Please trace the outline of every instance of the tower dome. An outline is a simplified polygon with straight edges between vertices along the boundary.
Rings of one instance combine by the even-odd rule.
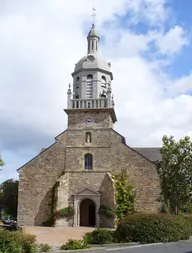
[[[84,70],[95,69],[99,69],[105,72],[111,72],[110,69],[110,63],[109,63],[104,59],[100,56],[98,54],[90,53],[83,57],[76,63],[75,68],[75,72],[77,72],[84,69]]]
[[[95,26],[96,25],[92,24],[92,27],[89,33],[88,32],[88,37],[92,36],[96,37],[95,36],[99,38],[97,39],[100,39],[98,35],[97,34],[97,30],[96,32]]]
[[[111,81],[113,78],[112,73],[110,69],[110,63],[107,62],[104,58],[100,56],[99,51],[99,43],[100,37],[99,37],[95,28],[95,25],[93,24],[91,29],[88,34],[87,39],[87,55],[86,55],[79,60],[75,65],[74,73],[72,74],[73,76],[77,73],[84,70],[99,70],[103,72],[109,73],[111,76]]]
[[[86,101],[91,100],[90,104],[85,105],[91,107],[89,106],[97,107],[101,103],[103,103],[102,106],[108,106],[109,108],[112,106],[111,87],[111,82],[113,79],[113,75],[111,70],[111,66],[99,53],[99,44],[100,38],[97,32],[93,23],[91,28],[87,36],[87,54],[80,59],[75,65],[75,68],[72,74],[73,80],[72,90],[69,96],[69,103],[71,103],[70,99],[72,95],[75,104],[77,100],[77,106],[84,106],[84,104],[89,103]]]

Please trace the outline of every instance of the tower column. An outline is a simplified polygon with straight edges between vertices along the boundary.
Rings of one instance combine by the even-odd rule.
[[[108,84],[107,95],[107,105],[109,108],[112,107],[112,95],[111,86],[112,85]]]

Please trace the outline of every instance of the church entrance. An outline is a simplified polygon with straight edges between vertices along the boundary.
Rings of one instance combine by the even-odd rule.
[[[84,199],[80,204],[80,226],[89,227],[95,227],[96,223],[96,209],[95,204],[92,200],[88,199]]]

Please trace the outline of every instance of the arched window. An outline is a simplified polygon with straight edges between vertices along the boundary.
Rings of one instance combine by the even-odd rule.
[[[86,94],[86,98],[87,98],[89,99],[93,97],[93,76],[92,75],[88,75],[87,78]]]
[[[102,98],[106,98],[106,94],[107,84],[106,78],[107,77],[103,76],[101,78],[101,88],[102,86],[101,91],[100,97]]]
[[[92,51],[94,48],[94,41],[92,41]]]
[[[107,77],[103,76],[101,78],[101,86],[105,88],[106,88],[106,78]]]
[[[84,160],[84,169],[87,170],[92,170],[93,168],[93,158],[92,154],[88,153],[86,155],[85,153]]]
[[[92,137],[91,132],[86,132],[85,135],[85,142],[87,143],[91,143],[92,141]]]
[[[76,79],[76,88],[79,88],[80,78],[78,76]]]

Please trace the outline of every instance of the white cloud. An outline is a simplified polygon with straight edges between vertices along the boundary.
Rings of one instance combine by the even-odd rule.
[[[156,42],[157,48],[158,48],[160,53],[166,55],[178,53],[184,46],[188,45],[189,41],[185,33],[184,29],[180,26],[176,26],[172,28],[166,33],[160,35]]]
[[[155,26],[160,25],[167,19],[169,11],[169,9],[166,5],[165,7],[166,1],[167,0],[136,0],[132,1],[125,1],[126,4],[125,4],[131,12],[132,13],[129,13],[131,17],[131,20],[128,21],[130,22],[138,23],[142,21],[145,22],[147,22],[148,25]]]
[[[139,55],[144,52],[146,52],[150,50],[150,42],[154,41],[156,39],[157,35],[156,31],[150,32],[146,34],[143,34],[135,33],[128,29],[123,29],[119,27],[119,28],[115,30],[111,29],[107,32],[110,34],[106,36],[105,47],[104,52],[110,55],[112,51],[113,57],[122,58],[126,58],[133,57]]]
[[[172,96],[178,96],[180,94],[192,93],[192,74],[189,74],[189,75],[181,77],[181,78],[174,80],[174,82],[170,83],[168,87],[168,91],[171,97]]]
[[[87,0],[78,1],[72,0],[67,4],[61,0],[47,0],[27,2],[23,0],[13,1],[7,0],[3,6],[0,2],[0,13],[3,13],[0,23],[0,107],[0,152],[7,157],[7,152],[15,152],[26,161],[26,157],[30,158],[31,154],[37,154],[41,147],[45,147],[49,142],[54,141],[54,137],[65,129],[67,118],[62,109],[66,107],[67,89],[75,63],[86,53],[86,34],[90,28],[92,3]],[[111,62],[114,75],[113,89],[117,112],[118,122],[115,128],[127,137],[127,143],[132,146],[146,146],[160,145],[162,135],[169,133],[178,137],[187,133],[192,134],[191,120],[192,96],[182,95],[190,84],[190,77],[175,80],[164,73],[154,51],[151,51],[151,43],[157,43],[160,53],[167,54],[178,53],[187,42],[183,28],[178,26],[174,27],[166,34],[161,33],[163,27],[150,30],[145,34],[139,34],[132,30],[120,27],[117,15],[122,16],[129,12],[132,20],[149,22],[149,26],[163,22],[168,18],[164,0],[118,0],[104,1],[98,0],[96,5],[97,13],[97,28],[106,41],[100,46],[104,56],[108,56]],[[0,180],[7,178],[19,163],[15,162],[6,158],[6,166]],[[147,52],[153,55],[153,61],[150,61],[142,55]],[[104,22],[108,22],[112,25],[106,30]],[[125,23],[129,21],[124,17]],[[174,40],[174,45],[170,46]],[[28,155],[25,150],[29,150]]]

